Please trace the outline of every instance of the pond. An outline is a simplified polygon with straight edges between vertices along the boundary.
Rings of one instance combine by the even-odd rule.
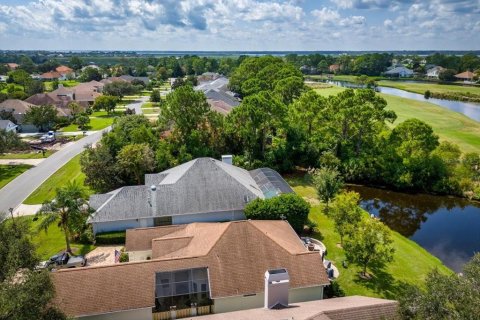
[[[349,186],[349,189],[358,192],[361,196],[361,205],[364,209],[378,217],[393,230],[411,239],[437,257],[447,266],[456,272],[460,272],[463,266],[476,252],[480,252],[480,203],[471,202],[461,198],[420,194],[408,194],[364,186]]]
[[[426,99],[423,95],[409,92],[404,90],[394,88],[379,86],[375,89],[380,92],[386,94],[392,95],[424,102],[427,102],[438,105],[442,107],[447,108],[453,111],[461,113],[470,118],[476,121],[480,122],[480,104],[475,103],[458,101],[439,99],[434,98]],[[352,82],[342,81],[334,81],[328,80],[324,82],[343,87],[352,88],[361,88],[365,86],[358,84]]]

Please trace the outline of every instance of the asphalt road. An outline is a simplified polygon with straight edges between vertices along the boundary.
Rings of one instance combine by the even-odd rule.
[[[0,212],[4,212],[8,214],[8,209],[17,207],[35,190],[47,179],[70,160],[77,155],[80,154],[86,145],[92,144],[100,140],[104,131],[110,130],[110,127],[109,127],[101,131],[91,134],[64,148],[55,153],[43,161],[37,166],[28,170],[13,180],[1,189],[0,190]]]
[[[143,104],[149,101],[149,97],[147,96],[141,96],[139,100],[137,100],[137,102],[127,105],[126,108],[135,110],[135,114],[140,115],[138,114],[143,114],[141,107]]]

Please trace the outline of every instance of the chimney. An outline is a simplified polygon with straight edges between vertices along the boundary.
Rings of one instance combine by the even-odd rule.
[[[233,156],[231,155],[222,155],[222,162],[232,165],[233,165]]]
[[[154,217],[157,215],[156,198],[156,187],[153,183],[150,188],[150,196],[149,203],[151,207],[152,216]]]
[[[267,270],[265,273],[265,296],[264,307],[269,309],[276,308],[281,306],[286,307],[288,306],[289,288],[289,275],[287,270],[282,268],[283,269],[279,269]]]

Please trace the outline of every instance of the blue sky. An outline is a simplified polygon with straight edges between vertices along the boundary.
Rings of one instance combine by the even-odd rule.
[[[244,0],[0,0],[0,49],[116,50],[423,50],[461,50],[480,49],[480,0],[434,0],[430,1],[410,0]]]

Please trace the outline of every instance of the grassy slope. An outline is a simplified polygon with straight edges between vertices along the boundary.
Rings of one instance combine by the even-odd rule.
[[[39,230],[38,227],[40,220],[35,221],[33,216],[18,217],[17,219],[27,220],[31,225],[31,230],[33,231],[34,235],[31,241],[36,244],[37,248],[37,252],[42,260],[46,260],[53,255],[58,253],[66,249],[65,239],[64,235],[61,229],[55,224],[52,225],[47,229],[47,233],[43,230]],[[82,254],[83,255],[89,252],[95,248],[92,244],[87,244],[73,243],[71,244],[74,255],[78,255]]]
[[[43,157],[42,152],[38,152],[18,153],[9,153],[0,155],[0,159],[39,159],[46,158],[53,154],[56,151],[48,150],[45,153],[45,157]]]
[[[11,181],[24,172],[28,170],[32,166],[28,165],[0,165],[0,189],[2,188],[6,185]]]
[[[340,272],[340,276],[338,282],[347,295],[361,295],[388,298],[395,298],[402,282],[419,285],[423,284],[426,274],[434,268],[438,268],[442,272],[447,273],[452,272],[440,262],[441,261],[414,242],[393,231],[394,248],[396,249],[394,256],[394,261],[383,270],[378,270],[373,273],[372,279],[368,281],[362,280],[357,276],[360,268],[354,265],[350,265],[346,268],[342,268],[342,263],[345,259],[343,249],[338,248],[336,244],[340,242],[340,237],[335,233],[333,221],[326,217],[322,211],[323,206],[321,204],[312,206],[309,218],[318,225],[319,232],[313,236],[322,241],[326,246],[328,251],[327,258],[337,266]],[[296,192],[303,197],[309,200],[318,203],[314,189],[304,178],[290,177],[287,180]]]
[[[80,161],[80,155],[77,155],[64,166],[59,169],[51,176],[38,188],[23,202],[26,204],[40,204],[48,200],[52,200],[54,197],[56,188],[66,185],[68,181],[76,181],[79,185],[84,186],[85,175],[81,172]],[[86,194],[92,194],[93,192],[89,188],[85,187]]]
[[[442,93],[452,92],[461,93],[465,93],[469,92],[471,93],[480,95],[480,88],[478,85],[477,87],[456,85],[439,84],[433,83],[411,83],[407,82],[395,81],[382,80],[377,83],[381,86],[385,86],[392,87],[420,94],[424,94],[426,90],[430,90],[431,92]]]
[[[396,125],[409,118],[417,118],[431,125],[436,133],[441,139],[450,141],[459,145],[463,152],[480,152],[480,123],[470,119],[464,115],[430,103],[413,100],[385,94],[380,94],[387,100],[388,108],[395,111],[398,117],[394,125]],[[325,96],[337,94],[345,89],[337,86],[332,88],[318,89],[316,91]]]

